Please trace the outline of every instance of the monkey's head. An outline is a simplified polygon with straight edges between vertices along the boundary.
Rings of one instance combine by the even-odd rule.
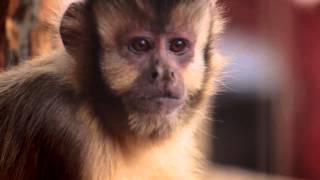
[[[63,42],[67,51],[78,60],[82,71],[95,71],[102,84],[111,91],[112,96],[120,100],[127,115],[125,122],[130,131],[142,136],[162,136],[167,135],[177,128],[186,125],[198,108],[199,109],[204,98],[208,99],[211,90],[208,86],[213,86],[212,76],[215,69],[213,61],[213,44],[220,27],[221,21],[218,17],[218,10],[213,1],[209,0],[94,0],[83,3],[72,4],[63,17],[60,29]]]

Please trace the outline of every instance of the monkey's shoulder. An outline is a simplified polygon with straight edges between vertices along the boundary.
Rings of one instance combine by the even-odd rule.
[[[0,128],[4,126],[15,126],[13,130],[17,131],[21,130],[23,133],[25,128],[29,128],[33,130],[38,130],[42,128],[39,126],[45,126],[51,123],[60,123],[57,122],[72,116],[73,111],[75,111],[75,95],[73,87],[70,84],[65,78],[63,74],[58,72],[56,63],[52,61],[42,61],[44,62],[26,63],[13,68],[0,74]],[[4,131],[1,128],[0,131]]]
[[[85,133],[77,133],[82,129],[82,125],[75,120],[75,114],[77,110],[77,104],[73,87],[69,83],[62,74],[56,71],[52,62],[43,62],[22,65],[7,71],[0,74],[0,179],[70,179],[72,177],[76,177],[81,165],[81,147],[84,142],[85,137]]]
[[[74,91],[72,86],[63,76],[63,74],[56,71],[51,62],[44,62],[46,63],[29,64],[25,64],[7,71],[0,74],[0,112],[4,109],[8,110],[7,114],[22,114],[28,113],[33,114],[41,114],[43,110],[48,111],[51,109],[55,109],[58,107],[53,107],[57,104],[62,105],[72,101],[74,95]],[[19,113],[17,112],[19,109]]]

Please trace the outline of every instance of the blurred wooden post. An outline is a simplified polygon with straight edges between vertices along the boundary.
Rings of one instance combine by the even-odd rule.
[[[10,0],[9,8],[6,21],[6,35],[8,39],[8,49],[7,62],[6,62],[8,66],[19,63],[25,60],[31,56],[31,34],[34,28],[38,23],[38,16],[39,6],[41,2],[40,0]]]
[[[0,48],[0,67],[14,65],[32,57],[46,54],[61,45],[58,39],[57,25],[58,23],[53,21],[58,21],[58,15],[55,11],[59,13],[59,8],[63,7],[63,1],[57,0],[53,1],[41,0],[1,0],[1,7],[0,11],[1,15],[0,22],[1,41]]]
[[[57,48],[61,46],[61,43],[59,37],[58,28],[59,22],[59,17],[61,14],[60,9],[64,8],[63,7],[63,1],[56,0],[52,1],[45,0],[41,0],[41,2],[39,2],[39,10],[37,13],[37,22],[34,26],[32,30],[30,35],[31,39],[30,46],[31,56],[37,56],[46,54]]]
[[[7,12],[8,7],[9,3],[9,0],[1,0],[0,5],[0,69],[1,71],[4,67],[6,51],[6,43],[5,28],[6,30],[5,24]]]

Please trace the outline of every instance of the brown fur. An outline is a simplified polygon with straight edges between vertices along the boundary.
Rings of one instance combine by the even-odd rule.
[[[94,180],[111,179],[129,180],[160,179],[202,179],[203,156],[199,148],[198,134],[207,118],[210,105],[210,97],[216,92],[219,73],[224,63],[215,48],[215,41],[221,29],[220,11],[213,1],[207,0],[112,0],[108,1],[93,0],[82,3],[74,3],[68,9],[61,22],[60,31],[65,50],[59,50],[50,56],[41,58],[0,74],[0,179],[87,179]],[[150,86],[145,80],[151,67],[159,65],[149,62],[137,63],[137,59],[121,48],[123,43],[130,37],[146,31],[158,37],[183,35],[193,43],[191,51],[182,56],[175,56],[160,52],[150,58],[160,57],[161,68],[169,68],[176,74],[175,85],[170,85],[173,92],[181,95],[183,102],[178,108],[159,110],[149,109],[145,111],[137,110],[129,104],[141,104],[135,97],[160,91],[158,87]]]

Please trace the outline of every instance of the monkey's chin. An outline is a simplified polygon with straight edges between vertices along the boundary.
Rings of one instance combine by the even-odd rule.
[[[176,128],[181,124],[181,120],[178,115],[179,114],[179,110],[174,110],[176,111],[173,111],[169,114],[160,113],[154,114],[156,113],[144,113],[136,112],[130,113],[128,121],[129,125],[129,127],[133,133],[140,137],[146,137],[155,139],[159,139],[167,137],[169,137]]]
[[[180,98],[156,97],[156,98],[141,99],[137,105],[129,111],[129,119],[128,117],[129,128],[136,134],[140,136],[144,136],[155,138],[161,138],[166,137],[172,133],[180,123],[181,124],[179,116],[182,105],[183,107],[184,99]]]

